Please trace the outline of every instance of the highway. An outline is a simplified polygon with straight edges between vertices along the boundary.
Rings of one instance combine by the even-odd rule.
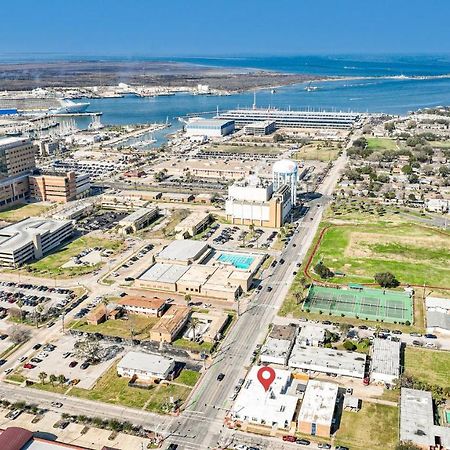
[[[330,196],[346,163],[345,151],[338,159],[324,180],[318,191],[322,195],[311,202],[309,209],[281,256],[286,262],[269,269],[264,288],[255,296],[225,339],[219,352],[215,357],[212,365],[205,374],[186,408],[178,418],[174,418],[165,431],[167,443],[175,443],[184,449],[203,449],[223,447],[238,439],[234,432],[224,426],[224,419],[231,405],[230,397],[239,379],[245,376],[245,368],[250,366],[254,347],[263,341],[269,326],[282,304],[294,277],[293,273],[297,264],[302,262],[313,240],[321,220],[324,208],[331,200]],[[266,449],[274,445],[272,439],[267,439]],[[222,372],[226,377],[218,382],[217,377]],[[274,448],[278,448],[282,441],[278,440]],[[266,289],[269,285],[273,288],[271,292]],[[241,433],[238,441],[242,442]]]

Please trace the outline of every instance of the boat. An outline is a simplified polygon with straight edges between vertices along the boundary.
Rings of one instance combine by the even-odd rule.
[[[55,114],[73,114],[82,113],[86,111],[90,104],[91,103],[85,102],[80,102],[78,103],[68,99],[59,99],[60,107],[50,110],[50,113]]]
[[[319,88],[316,86],[312,86],[311,81],[308,85],[308,86],[305,87],[305,91],[310,92],[315,91]]]
[[[100,116],[93,116],[91,121],[88,126],[88,130],[93,131],[102,129],[105,126],[101,123]]]

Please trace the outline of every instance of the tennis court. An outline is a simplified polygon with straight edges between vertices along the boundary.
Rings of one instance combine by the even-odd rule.
[[[308,296],[303,305],[303,309],[308,309],[312,312],[321,312],[325,314],[338,315],[344,314],[346,316],[355,317],[363,320],[380,321],[395,323],[413,323],[413,305],[412,298],[407,294],[403,292],[391,291],[380,289],[359,288],[357,289],[344,289],[330,288],[313,285],[309,291]]]

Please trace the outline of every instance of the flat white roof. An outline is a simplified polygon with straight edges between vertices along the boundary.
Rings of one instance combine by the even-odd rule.
[[[290,352],[291,342],[288,340],[283,339],[279,339],[268,337],[266,341],[261,349],[260,354],[261,358],[268,357],[276,357],[287,358]]]
[[[299,333],[298,338],[297,338],[299,342],[303,342],[307,340],[321,341],[324,339],[325,335],[325,329],[322,327],[316,325],[312,325],[308,324],[303,326],[302,326]]]
[[[155,213],[157,209],[157,207],[144,207],[138,209],[132,213],[127,216],[123,219],[119,221],[119,225],[133,223],[146,216],[146,215]]]
[[[57,220],[46,218],[31,217],[24,220],[1,229],[0,230],[0,253],[11,253],[23,247],[31,242],[36,236],[44,234],[48,232],[52,233],[72,222],[71,221],[65,220]]]
[[[441,309],[450,310],[450,299],[446,298],[428,297],[426,297],[426,308],[437,308]]]
[[[375,338],[373,342],[372,351],[372,361],[371,370],[373,373],[377,373],[392,376],[396,378],[400,377],[400,356],[401,342],[396,342],[384,339]]]
[[[31,143],[30,139],[22,137],[3,137],[5,138],[0,138],[0,147],[5,147],[3,146],[12,147],[19,145],[22,145],[27,143]]]
[[[176,283],[183,274],[189,270],[189,266],[179,265],[175,264],[159,263],[155,263],[140,276],[139,279],[146,281],[162,282],[167,283]]]
[[[313,380],[310,380],[307,385],[306,391],[302,403],[298,420],[300,422],[306,422],[319,424],[329,426],[331,426],[338,392],[338,386],[332,383]]]
[[[139,352],[129,351],[117,365],[118,368],[129,369],[139,371],[150,372],[154,374],[159,374],[163,377],[165,377],[167,373],[172,367],[174,360],[157,354]]]
[[[264,423],[269,426],[276,424],[280,428],[285,428],[286,421],[289,426],[295,414],[298,398],[294,396],[285,394],[286,390],[291,381],[291,373],[287,370],[274,369],[276,377],[267,393],[257,378],[257,373],[261,366],[253,366],[249,372],[232,408],[230,412],[233,417],[239,420],[257,423]]]
[[[185,261],[191,259],[195,259],[209,247],[205,242],[192,240],[186,240],[176,240],[172,242],[160,252],[157,256],[158,258],[166,260],[174,260]]]

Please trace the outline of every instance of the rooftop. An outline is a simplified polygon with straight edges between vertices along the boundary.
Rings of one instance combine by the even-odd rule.
[[[156,207],[144,207],[138,209],[132,213],[127,216],[123,219],[119,221],[119,225],[131,223],[133,223],[146,216],[146,215],[155,213],[158,208]]]
[[[165,260],[182,261],[195,260],[205,252],[208,248],[208,246],[205,242],[192,240],[175,240],[162,250],[157,256],[157,258]]]
[[[300,422],[309,422],[329,426],[331,426],[338,392],[338,385],[331,383],[312,380],[308,382],[305,394],[303,398],[298,420]]]
[[[230,120],[218,119],[213,119],[195,118],[191,118],[187,123],[187,127],[189,127],[193,125],[195,126],[214,127],[221,127],[225,126],[231,122]]]
[[[210,213],[203,212],[197,211],[199,212],[194,212],[192,213],[180,222],[175,228],[176,230],[178,229],[189,228],[197,226],[202,221],[207,219],[210,215]]]
[[[126,306],[131,306],[152,309],[157,309],[161,308],[165,303],[166,305],[166,300],[155,297],[151,298],[131,296],[125,296],[117,302],[119,305]]]
[[[372,351],[372,359],[371,372],[389,375],[398,378],[400,374],[400,356],[401,342],[397,342],[384,339],[375,338],[373,342]]]
[[[182,306],[174,305],[170,305],[168,310],[166,312],[155,325],[152,329],[152,332],[158,332],[164,333],[166,332],[171,333],[178,328],[181,322],[183,322],[190,313],[190,308]]]
[[[165,377],[166,373],[170,370],[173,364],[174,360],[157,354],[129,351],[116,366],[119,368],[130,369],[143,372],[148,371],[156,374],[160,374]]]
[[[269,334],[269,337],[275,339],[292,341],[296,336],[297,332],[297,328],[296,326],[286,325],[273,325],[271,330]]]
[[[0,138],[0,147],[13,147],[18,145],[21,144],[31,143],[31,142],[28,138],[20,137],[3,137],[5,138]]]
[[[302,326],[299,333],[298,340],[299,343],[303,343],[306,341],[323,341],[325,336],[325,330],[323,327],[315,325],[305,324],[307,325]]]
[[[145,281],[150,281],[168,283],[176,283],[179,279],[189,268],[189,266],[175,264],[161,263],[155,263],[138,278]]]

